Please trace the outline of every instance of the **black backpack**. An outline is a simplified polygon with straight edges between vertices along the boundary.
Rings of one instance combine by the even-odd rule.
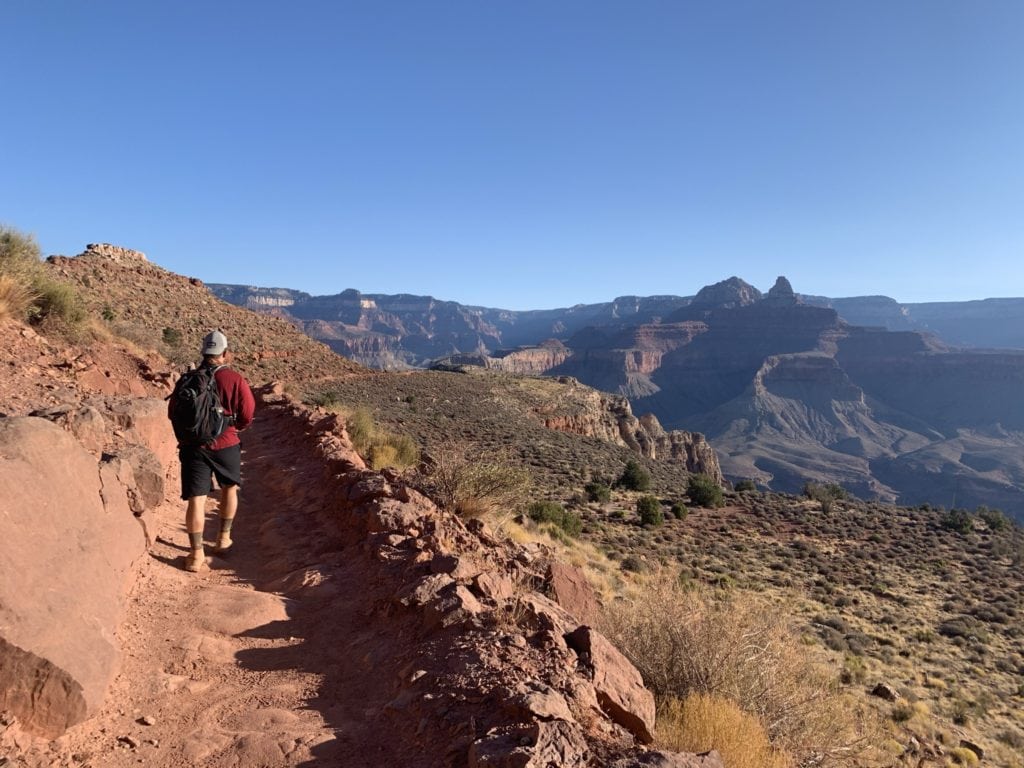
[[[215,379],[215,373],[222,366],[212,367],[203,365],[193,370],[186,371],[177,382],[173,394],[173,408],[171,414],[172,427],[179,444],[185,446],[206,446],[215,441],[225,430],[234,419],[225,415]]]

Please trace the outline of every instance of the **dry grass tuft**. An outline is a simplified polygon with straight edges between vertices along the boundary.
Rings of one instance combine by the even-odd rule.
[[[793,768],[792,757],[773,747],[763,727],[756,717],[746,713],[728,699],[710,694],[694,693],[682,700],[671,698],[659,702],[657,730],[658,746],[677,752],[704,752],[714,749],[718,751],[729,768]]]
[[[503,522],[522,506],[532,483],[529,472],[507,453],[473,454],[462,444],[448,443],[433,450],[425,468],[415,480],[416,485],[442,507],[464,517],[491,516]]]
[[[22,320],[26,318],[35,299],[36,295],[27,284],[14,275],[0,274],[0,320],[11,319]]]
[[[637,594],[629,600],[618,601],[607,608],[603,630],[640,670],[646,683],[659,697],[684,699],[695,692],[728,699],[762,723],[773,745],[792,755],[797,764],[836,765],[851,762],[874,738],[874,726],[867,728],[867,715],[860,716],[838,689],[831,675],[812,660],[796,635],[790,630],[788,617],[778,608],[749,593],[718,594],[684,588],[675,573],[665,569],[637,582]]]
[[[369,411],[363,408],[348,409],[340,405],[336,399],[326,398],[315,402],[340,415],[344,418],[348,435],[355,449],[366,461],[369,466],[375,470],[390,468],[405,470],[415,466],[420,461],[420,448],[410,436],[396,434],[378,427]]]

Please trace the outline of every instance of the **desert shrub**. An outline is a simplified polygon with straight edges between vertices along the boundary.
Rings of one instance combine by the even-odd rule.
[[[950,757],[955,765],[975,766],[979,764],[979,758],[975,752],[965,747],[955,747],[949,750]]]
[[[743,711],[730,700],[715,695],[694,693],[684,699],[668,698],[659,702],[657,724],[657,746],[676,752],[705,752],[713,749],[718,750],[725,764],[731,768],[790,768],[794,763],[788,755],[773,748],[762,724],[753,716]]]
[[[836,501],[846,500],[850,498],[849,492],[837,483],[828,483],[824,484],[811,481],[807,481],[804,486],[803,491],[804,495],[809,499],[819,502],[822,511],[826,513],[831,512]]]
[[[357,408],[348,413],[345,419],[347,433],[355,449],[361,454],[369,451],[377,431],[372,415],[365,408]]]
[[[21,320],[26,318],[35,299],[36,295],[27,283],[12,275],[0,274],[0,320],[11,318]]]
[[[814,662],[778,608],[747,593],[732,592],[722,597],[688,589],[666,568],[644,581],[639,599],[618,601],[607,605],[602,630],[639,670],[656,696],[683,699],[697,692],[727,698],[764,724],[773,745],[790,753],[799,764],[842,764],[866,749],[871,739],[864,731],[868,716],[843,697],[830,674]]]
[[[6,276],[11,304],[11,316],[39,324],[46,322],[57,331],[78,331],[87,317],[86,308],[78,293],[70,283],[61,282],[48,275],[43,263],[38,245],[33,238],[8,227],[0,226],[0,275]]]
[[[641,573],[648,570],[648,564],[639,556],[634,554],[630,554],[623,558],[620,564],[620,568],[625,571],[636,573]]]
[[[657,497],[650,495],[644,495],[639,498],[636,503],[636,508],[641,524],[645,525],[658,526],[664,522],[664,518],[660,502]]]
[[[369,464],[373,469],[378,470],[388,467],[400,469],[405,469],[417,464],[420,457],[420,451],[418,446],[412,438],[406,435],[401,435],[378,431],[374,434],[367,452],[367,459]]]
[[[162,331],[162,341],[170,347],[179,347],[183,341],[183,336],[181,331],[172,327],[165,327]]]
[[[497,451],[489,453],[470,449],[463,444],[451,442],[438,446],[427,459],[423,468],[412,480],[417,487],[443,508],[465,517],[472,517],[503,512],[508,516],[521,507],[523,498],[532,486],[532,479],[527,469],[519,464],[508,452]]]
[[[528,516],[537,523],[550,523],[570,537],[578,537],[582,531],[582,520],[579,515],[572,511],[565,509],[562,505],[552,501],[538,501],[530,504],[527,509]]]
[[[325,390],[315,393],[307,397],[306,400],[309,404],[328,409],[335,409],[342,403],[342,398],[338,392],[331,390]]]
[[[56,322],[70,329],[75,329],[83,323],[87,316],[85,305],[75,288],[70,284],[57,281],[45,276],[39,276],[32,285],[37,297],[29,311],[29,317],[32,322],[41,323],[45,321]]]
[[[599,481],[594,481],[586,484],[584,490],[589,501],[596,502],[606,502],[610,501],[611,495],[611,489],[607,484]]]
[[[985,506],[979,506],[975,512],[978,517],[985,522],[992,531],[1001,531],[1009,527],[1010,521],[1002,511],[997,509],[991,509]]]
[[[420,449],[416,442],[407,435],[397,434],[378,427],[369,411],[363,408],[358,408],[350,411],[341,406],[342,399],[339,393],[332,390],[323,390],[307,397],[307,402],[343,415],[347,434],[356,452],[360,454],[371,468],[378,470],[389,467],[404,470],[418,464],[420,457]],[[164,329],[164,340],[167,340],[167,331],[172,329]]]
[[[622,473],[617,482],[619,486],[628,490],[641,491],[649,490],[651,481],[650,474],[636,460],[630,459],[627,463]]]
[[[721,507],[725,504],[722,490],[715,480],[706,474],[698,473],[690,476],[688,480],[687,494],[691,502],[700,507]]]
[[[740,492],[757,491],[756,483],[751,479],[744,479],[737,482],[734,486],[734,491]]]
[[[688,514],[688,509],[682,502],[676,501],[670,506],[670,514],[678,520],[685,520]]]
[[[0,273],[19,279],[30,284],[42,269],[41,253],[38,245],[32,235],[25,235],[10,227],[0,225]]]
[[[962,509],[954,508],[942,514],[939,521],[940,525],[943,529],[965,535],[973,531],[973,521],[970,514],[966,510]]]

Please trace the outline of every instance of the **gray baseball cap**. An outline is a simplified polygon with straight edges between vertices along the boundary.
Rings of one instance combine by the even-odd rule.
[[[217,356],[223,353],[227,349],[228,343],[226,336],[219,331],[215,330],[208,333],[204,339],[202,351],[203,355]]]

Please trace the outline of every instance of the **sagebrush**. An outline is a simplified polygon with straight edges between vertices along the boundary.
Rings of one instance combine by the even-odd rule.
[[[718,594],[686,588],[675,573],[665,568],[639,582],[635,597],[615,602],[606,607],[603,628],[608,636],[638,668],[647,684],[659,697],[683,700],[695,692],[727,698],[762,723],[773,745],[793,756],[797,765],[846,765],[869,741],[869,721],[847,703],[832,676],[813,661],[790,628],[784,612],[753,595],[740,592]]]

